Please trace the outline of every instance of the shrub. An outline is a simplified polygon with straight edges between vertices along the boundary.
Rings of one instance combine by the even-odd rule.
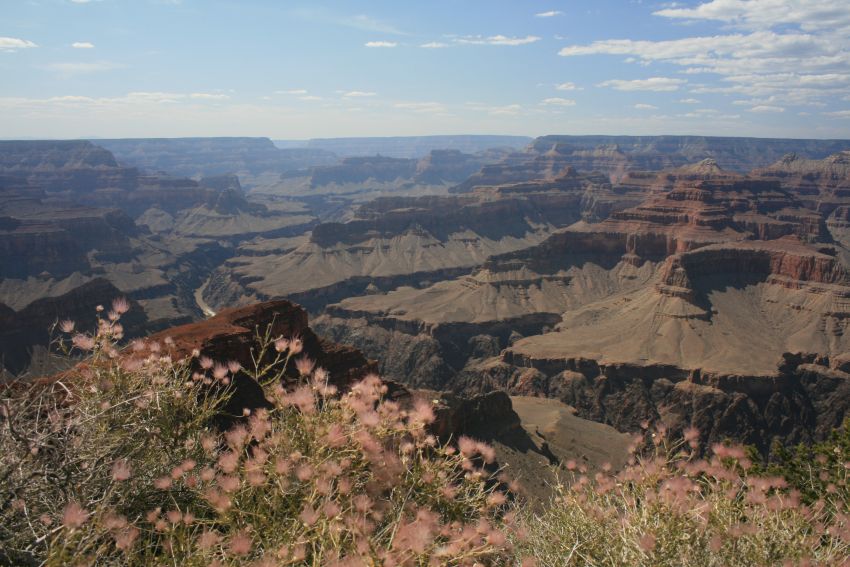
[[[119,306],[100,320],[94,336],[76,335],[64,347],[87,350],[90,360],[66,375],[44,384],[6,388],[2,396],[0,535],[0,562],[39,565],[374,565],[508,564],[511,558],[505,499],[481,464],[490,447],[464,440],[463,452],[439,443],[425,428],[434,417],[430,404],[420,403],[408,411],[382,398],[386,388],[376,376],[368,377],[341,395],[328,383],[327,373],[304,358],[294,360],[299,341],[265,336],[258,350],[273,357],[252,371],[274,406],[245,416],[227,431],[217,431],[214,418],[231,390],[233,374],[245,370],[197,355],[191,360],[171,361],[162,345],[139,342],[120,354],[115,343],[121,336]],[[294,389],[284,390],[280,381],[289,363],[296,363],[302,378]]]
[[[788,448],[777,444],[771,452],[771,459],[765,463],[754,457],[758,469],[764,473],[783,477],[796,489],[800,491],[803,501],[811,504],[823,499],[833,508],[836,503],[839,509],[847,509],[850,498],[850,417],[840,428],[833,430],[829,438],[822,442],[810,445],[802,444]]]
[[[831,495],[822,492],[821,499],[810,505],[802,504],[800,492],[789,486],[784,478],[749,474],[751,464],[743,448],[715,445],[708,459],[699,459],[684,442],[667,444],[662,431],[654,435],[658,450],[646,458],[633,458],[630,465],[620,472],[604,472],[589,478],[573,470],[559,487],[557,497],[542,514],[526,516],[527,539],[521,547],[541,565],[658,566],[850,565],[850,517],[847,499],[830,501]]]

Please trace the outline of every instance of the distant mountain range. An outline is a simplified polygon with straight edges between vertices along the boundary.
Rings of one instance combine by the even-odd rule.
[[[274,140],[275,145],[283,149],[295,149],[302,148],[328,151],[343,157],[370,156],[379,155],[400,158],[422,158],[433,150],[455,149],[465,153],[474,153],[493,148],[501,148],[520,149],[532,142],[533,138],[521,136],[477,135],[440,135],[436,136],[335,138],[294,141],[288,140]]]

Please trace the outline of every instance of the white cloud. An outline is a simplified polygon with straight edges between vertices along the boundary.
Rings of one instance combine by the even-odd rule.
[[[558,97],[544,99],[541,103],[542,105],[555,106],[567,107],[568,106],[575,106],[577,101]]]
[[[370,41],[366,43],[365,42],[365,46],[371,48],[392,48],[397,47],[398,44],[396,42],[382,41]]]
[[[124,67],[123,65],[106,61],[98,62],[79,62],[55,63],[47,65],[47,68],[58,73],[63,76],[67,77],[79,75],[110,71]]]
[[[554,10],[550,10],[552,11],[547,11],[535,14],[535,17],[542,18],[549,18],[561,15],[564,13],[562,11]]]
[[[759,105],[753,107],[749,109],[750,112],[759,113],[781,113],[785,112],[785,108],[776,106],[768,105]]]
[[[500,35],[486,37],[480,36],[468,36],[455,39],[455,42],[460,44],[483,45],[512,46],[517,46],[530,44],[542,40],[537,36],[529,35],[525,37],[512,37]]]
[[[450,47],[450,45],[446,43],[442,42],[429,42],[424,44],[420,45],[421,48],[434,49],[445,48]]]
[[[21,49],[33,48],[38,47],[34,42],[18,38],[8,37],[0,37],[0,51],[14,51]]]
[[[563,91],[571,91],[580,90],[574,83],[570,82],[567,82],[555,85],[556,90]]]
[[[307,95],[305,96],[301,96],[300,95],[299,100],[306,101],[319,101],[323,100],[323,97],[312,95]]]
[[[189,95],[191,99],[206,100],[226,100],[230,98],[230,96],[225,94],[205,93],[193,93]]]
[[[71,44],[71,47],[77,49],[92,49],[95,47],[93,43],[87,42],[75,42]]]
[[[695,20],[710,20],[733,24],[751,29],[768,28],[783,25],[794,25],[808,31],[850,26],[850,14],[845,0],[714,0],[700,4],[694,8],[679,8],[675,7],[656,11],[655,15],[669,18]]]
[[[343,97],[348,98],[352,98],[371,97],[376,96],[377,93],[373,92],[357,91],[348,91],[343,94]]]
[[[846,118],[850,119],[850,110],[840,110],[842,111],[838,111],[823,113],[827,116],[829,116],[837,118]]]
[[[89,103],[96,102],[96,99],[90,97],[82,96],[70,95],[61,96],[53,97],[47,99],[48,102],[65,103]]]
[[[621,91],[645,91],[662,92],[675,91],[688,82],[686,80],[662,77],[652,77],[647,79],[625,80],[613,79],[598,84],[599,87],[609,87]]]
[[[275,91],[275,94],[292,95],[307,95],[308,91],[304,89],[291,89],[287,90],[281,90]]]
[[[416,113],[445,113],[446,109],[443,104],[436,102],[403,102],[394,104],[394,108],[412,111]]]
[[[677,102],[684,104],[698,104],[701,102],[697,99],[693,98],[684,98],[686,99],[681,99]]]
[[[640,110],[658,110],[658,107],[650,104],[643,103],[639,103],[634,105],[634,108]]]
[[[641,65],[664,63],[680,66],[684,75],[716,75],[727,85],[714,83],[702,84],[691,90],[694,94],[711,93],[757,97],[775,96],[783,105],[823,103],[829,97],[846,95],[850,90],[850,11],[845,0],[712,0],[693,7],[672,6],[654,13],[667,18],[718,21],[738,31],[661,41],[649,41],[626,39],[608,39],[562,48],[559,54],[566,57],[597,55],[616,55]]]

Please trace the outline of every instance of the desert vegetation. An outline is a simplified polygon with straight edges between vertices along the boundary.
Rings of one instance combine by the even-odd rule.
[[[758,463],[742,448],[718,444],[703,452],[694,430],[681,439],[669,438],[663,429],[649,429],[635,439],[633,458],[624,470],[604,470],[593,476],[570,460],[559,465],[562,481],[552,502],[532,508],[495,462],[496,452],[487,444],[465,437],[442,443],[428,429],[436,417],[430,402],[421,400],[406,408],[386,397],[386,385],[372,375],[339,392],[329,381],[328,373],[303,355],[299,337],[274,337],[258,329],[252,364],[212,360],[199,351],[183,361],[170,359],[168,344],[137,340],[122,346],[121,316],[130,306],[118,299],[109,310],[100,309],[95,333],[77,333],[71,321],[61,323],[60,349],[87,356],[73,371],[35,383],[14,383],[3,388],[0,407],[0,563],[16,565],[333,565],[337,566],[400,565],[850,565],[849,446],[846,428],[824,445],[786,452],[773,464]],[[237,374],[244,373],[260,383],[271,406],[220,419]],[[284,376],[287,367],[298,370],[296,380]]]

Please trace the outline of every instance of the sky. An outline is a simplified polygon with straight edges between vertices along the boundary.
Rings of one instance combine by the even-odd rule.
[[[176,137],[181,136],[267,136],[274,139],[447,134],[611,134],[624,135],[679,134],[811,138],[850,138],[850,10],[846,0],[718,0],[675,2],[633,0],[0,0],[0,138]]]

